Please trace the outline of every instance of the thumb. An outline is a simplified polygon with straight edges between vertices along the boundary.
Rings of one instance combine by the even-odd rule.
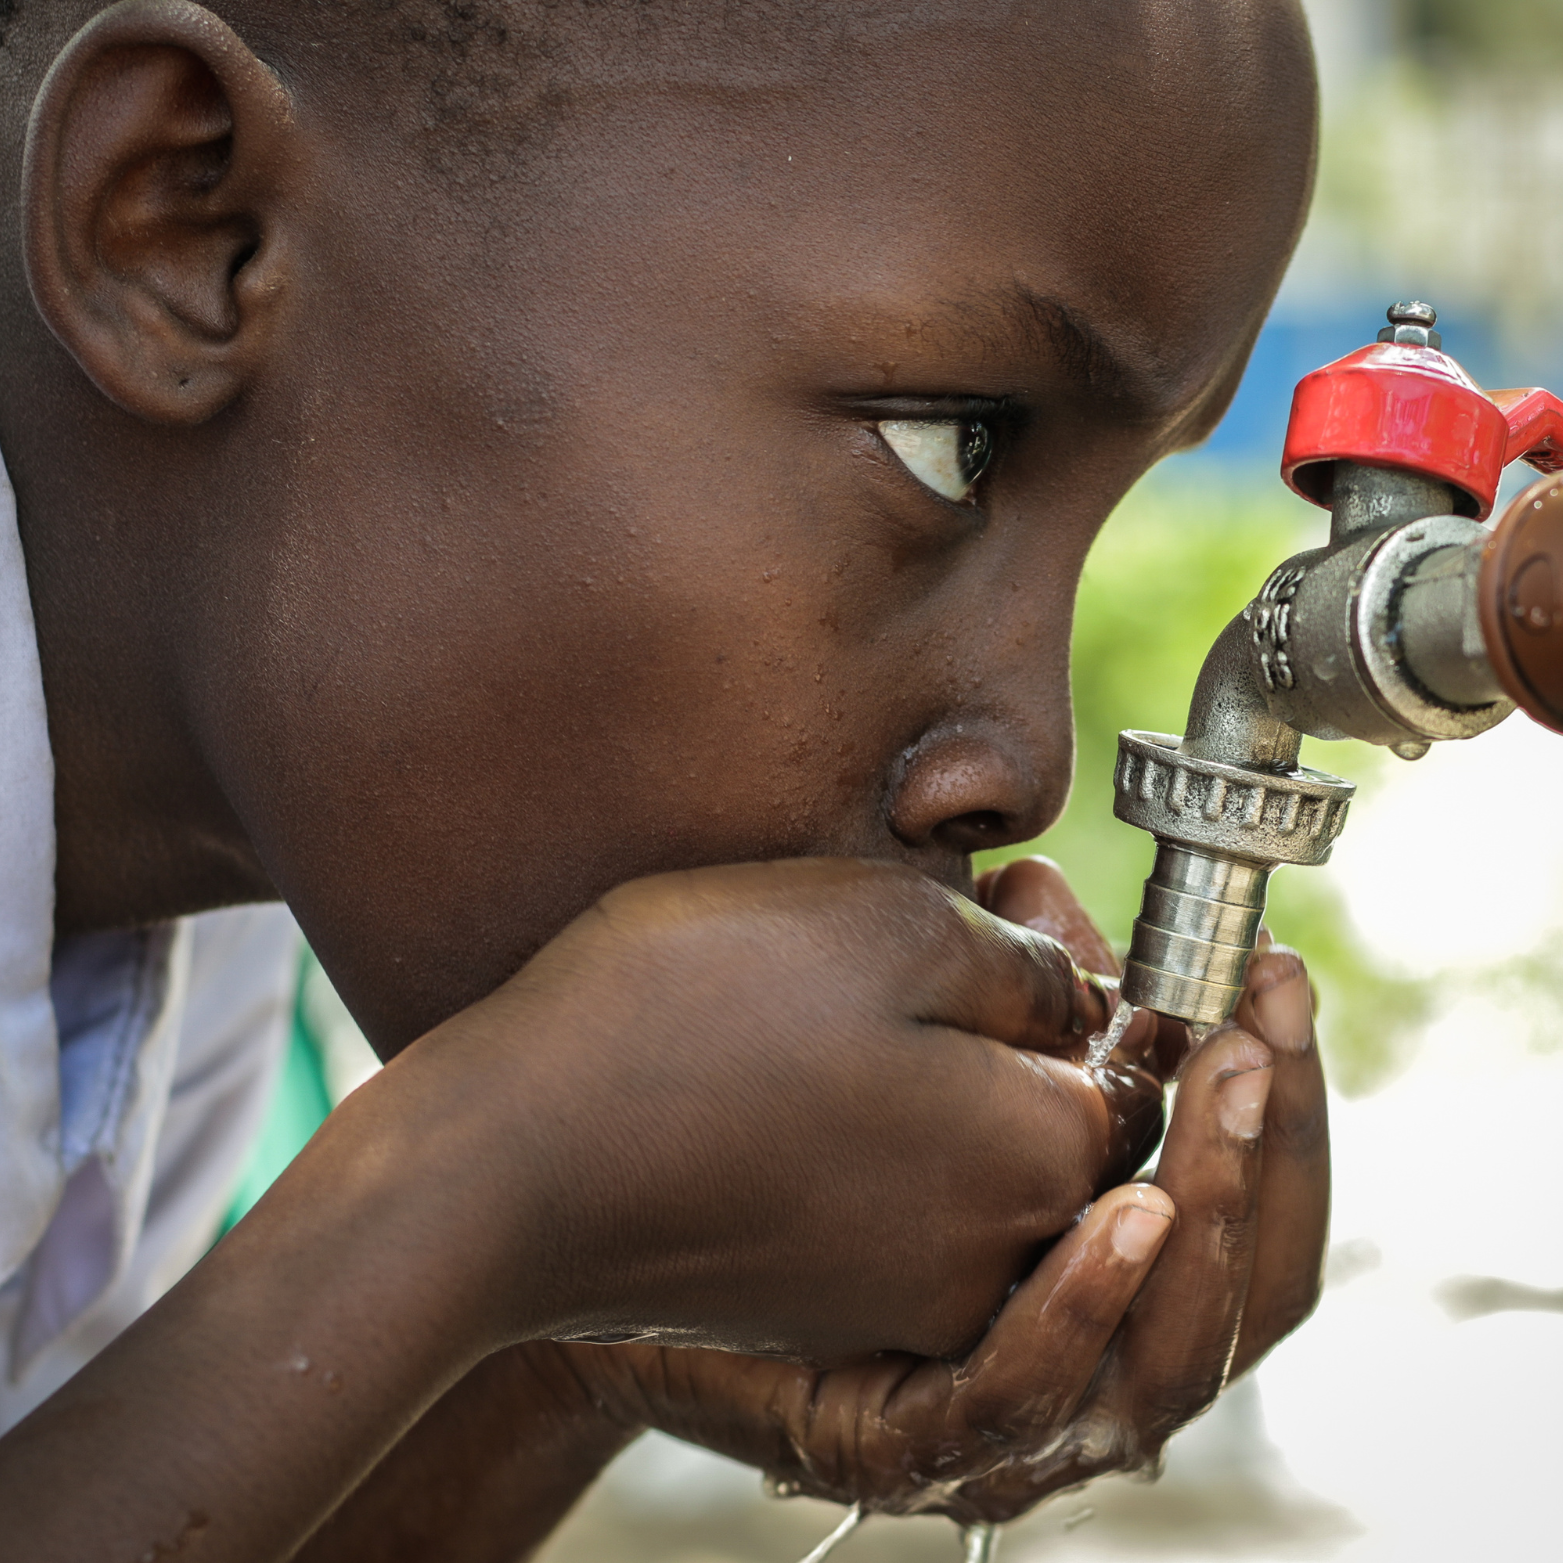
[[[1115,976],[1121,966],[1104,936],[1072,890],[1060,866],[1043,856],[1019,859],[984,876],[979,883],[981,904],[1000,918],[1023,925],[1054,938],[1067,949],[1075,961],[1090,972]]]
[[[924,962],[907,996],[915,1020],[982,1036],[1015,1048],[1039,1052],[1078,1051],[1081,1040],[1106,1026],[1112,1008],[1101,980],[1082,969],[1059,940],[991,914],[965,898],[948,893],[959,917],[944,921],[939,937],[923,949]]]
[[[961,1422],[980,1434],[1034,1446],[1046,1443],[1069,1419],[1094,1378],[1100,1359],[1172,1227],[1174,1205],[1164,1192],[1150,1185],[1132,1183],[1105,1194],[1051,1250],[1035,1272],[1017,1288],[959,1375],[955,1406]]]

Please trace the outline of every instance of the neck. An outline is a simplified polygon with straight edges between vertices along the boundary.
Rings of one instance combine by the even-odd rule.
[[[180,571],[168,558],[167,540],[180,534],[180,498],[189,509],[189,489],[172,463],[158,465],[151,480],[144,451],[135,461],[120,446],[123,414],[83,405],[71,387],[24,401],[25,365],[9,353],[0,374],[0,446],[11,472],[37,632],[56,779],[56,933],[65,934],[148,923],[223,905],[274,898],[276,894],[225,797],[198,753],[182,709]]]

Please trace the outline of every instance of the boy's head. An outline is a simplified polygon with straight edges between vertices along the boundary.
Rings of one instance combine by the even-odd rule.
[[[1310,181],[1314,103],[1307,39],[1292,0],[923,0],[878,4],[728,0],[232,1],[216,19],[181,0],[132,0],[65,42],[97,8],[69,0],[13,0],[0,55],[9,168],[16,169],[36,92],[25,182],[6,189],[0,304],[0,441],[16,479],[59,769],[60,921],[78,927],[281,891],[376,1041],[392,1048],[490,988],[600,891],[638,873],[715,861],[822,852],[899,857],[959,884],[970,851],[1032,836],[1062,807],[1072,762],[1066,657],[1075,580],[1093,534],[1126,486],[1161,454],[1201,437],[1224,407],[1297,233]],[[989,461],[964,501],[940,497],[895,453],[923,438],[930,464]],[[899,436],[885,421],[944,424]]]

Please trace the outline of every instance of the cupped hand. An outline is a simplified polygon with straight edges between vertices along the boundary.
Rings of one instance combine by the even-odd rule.
[[[475,1296],[525,1296],[534,1311],[519,1323],[501,1316],[492,1332],[571,1339],[635,1336],[833,1362],[888,1348],[946,1357],[971,1347],[1008,1293],[1102,1187],[1131,1173],[1159,1129],[1160,1080],[1126,1057],[1104,1078],[1079,1065],[1086,1036],[1106,1023],[1108,999],[1056,940],[1000,918],[912,869],[854,860],[804,860],[670,874],[622,886],[573,924],[498,992],[406,1051],[337,1115],[371,1141],[376,1100],[416,1102],[437,1165],[444,1126],[468,1187],[476,1166],[502,1192],[497,1211],[484,1212],[484,1242],[508,1255]],[[504,1248],[506,1188],[521,1191],[525,1240]]]
[[[1237,1024],[1215,1030],[1183,1061],[1177,1104],[1153,1184],[1131,1184],[1105,1193],[1019,1286],[975,1349],[953,1361],[888,1353],[865,1363],[822,1370],[757,1358],[644,1345],[557,1347],[599,1407],[627,1423],[653,1425],[758,1466],[787,1491],[807,1492],[888,1512],[941,1512],[964,1522],[1008,1520],[1050,1494],[1105,1473],[1153,1466],[1168,1436],[1209,1406],[1231,1374],[1243,1372],[1307,1315],[1317,1298],[1328,1212],[1328,1153],[1323,1078],[1313,1040],[1311,995],[1303,965],[1291,951],[1267,949],[1254,956]],[[1028,867],[1029,902],[1016,885],[983,885],[990,904],[1052,918],[1081,957],[1093,958],[1062,881]],[[1147,1021],[1129,1045],[1148,1056],[1182,1047]]]

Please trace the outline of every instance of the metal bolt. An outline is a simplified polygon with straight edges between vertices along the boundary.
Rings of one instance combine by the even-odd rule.
[[[1429,327],[1436,325],[1438,312],[1431,306],[1421,301],[1401,301],[1392,305],[1387,312],[1387,318],[1392,325],[1417,325]]]
[[[1437,311],[1431,306],[1421,301],[1398,301],[1386,311],[1390,324],[1378,332],[1377,340],[1382,343],[1389,342],[1437,349],[1441,347],[1441,335],[1433,328],[1437,319]]]

